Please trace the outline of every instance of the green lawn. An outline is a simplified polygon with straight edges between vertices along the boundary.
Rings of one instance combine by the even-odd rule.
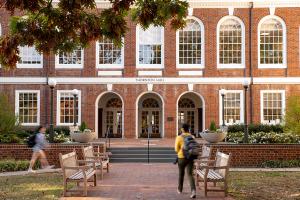
[[[300,200],[300,172],[230,172],[230,188],[229,193],[234,199],[241,200],[296,200]],[[46,174],[22,176],[0,177],[0,199],[19,200],[50,200],[57,199],[61,196],[63,187],[62,186],[62,179],[61,174],[53,173],[51,174]]]
[[[230,172],[230,195],[239,200],[300,200],[300,172]]]

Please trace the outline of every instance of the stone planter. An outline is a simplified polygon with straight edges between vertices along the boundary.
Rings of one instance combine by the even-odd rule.
[[[83,131],[85,132],[76,132],[70,133],[71,139],[75,141],[76,142],[82,143],[86,143],[90,142],[95,139],[96,139],[96,133],[94,132],[89,132]]]
[[[220,142],[224,140],[227,134],[226,132],[216,132],[204,131],[206,132],[201,132],[200,134],[203,139],[210,143],[216,143]]]

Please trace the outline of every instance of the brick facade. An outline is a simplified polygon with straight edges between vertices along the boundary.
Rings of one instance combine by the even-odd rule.
[[[276,144],[277,145],[269,144],[268,145],[262,144],[249,145],[229,144],[213,144],[209,145],[213,148],[213,153],[214,155],[217,149],[225,153],[232,153],[232,158],[231,163],[232,167],[255,167],[260,166],[263,162],[271,160],[294,160],[300,158],[300,145]],[[32,150],[25,145],[13,144],[15,145],[10,145],[0,144],[0,159],[5,159],[9,158],[16,159],[23,159],[27,160],[31,158]],[[84,144],[51,144],[49,148],[46,152],[49,163],[54,165],[59,166],[58,154],[60,153],[65,154],[71,152],[75,149],[81,159],[82,150],[81,149]]]
[[[242,81],[235,81],[236,78],[243,78],[247,77],[254,78],[267,77],[271,78],[278,77],[283,79],[287,78],[300,76],[299,59],[299,37],[300,7],[278,7],[275,11],[275,15],[280,17],[284,20],[287,30],[287,69],[259,69],[257,57],[258,52],[257,44],[258,36],[257,29],[259,21],[264,17],[270,14],[268,7],[262,8],[239,8],[234,8],[234,16],[239,17],[243,22],[245,26],[245,69],[217,69],[217,48],[216,37],[217,24],[220,19],[229,14],[228,8],[215,8],[194,8],[193,12],[193,16],[198,18],[203,22],[205,31],[205,66],[202,70],[203,76],[195,77],[200,81],[206,78],[217,78],[222,81],[225,78],[230,78],[234,82],[227,84],[223,84],[217,81],[210,83],[195,83],[192,90],[203,97],[205,123],[203,128],[208,128],[212,120],[219,122],[219,90],[223,88],[229,90],[243,90]],[[128,138],[132,138],[136,137],[136,102],[138,97],[143,93],[148,91],[147,83],[153,84],[153,91],[163,97],[164,107],[164,137],[174,137],[177,133],[176,129],[177,125],[177,101],[181,94],[190,90],[188,87],[190,76],[179,76],[176,66],[176,32],[167,25],[164,32],[165,57],[164,58],[164,69],[162,69],[162,77],[155,78],[174,78],[178,80],[185,77],[186,83],[169,83],[145,81],[141,83],[117,84],[113,84],[112,91],[120,95],[124,102],[124,137]],[[105,77],[99,77],[97,72],[102,70],[96,68],[96,48],[94,42],[84,50],[84,65],[83,69],[55,69],[55,55],[44,56],[44,65],[42,69],[16,69],[12,71],[5,71],[0,69],[0,77],[14,78],[19,77],[28,77],[28,79],[33,77],[70,78],[101,78],[96,80],[98,81]],[[61,82],[55,87],[55,91],[62,90],[71,90],[75,88],[81,91],[81,121],[85,121],[91,129],[96,129],[96,101],[99,95],[107,91],[107,84],[111,84],[108,80],[106,83],[92,84],[81,84],[75,82],[71,84]],[[287,96],[300,94],[300,83],[296,83],[284,84],[280,82],[272,83],[260,84],[253,82],[251,89],[251,95],[247,94],[248,110],[247,110],[249,122],[260,123],[260,90],[284,90]],[[16,84],[7,82],[3,85],[0,80],[0,91],[8,95],[13,105],[15,101],[15,90],[40,90],[41,100],[40,105],[40,120],[41,124],[48,126],[50,118],[50,109],[49,105],[50,99],[50,90],[47,82],[39,84],[24,84],[20,83]],[[123,76],[119,79],[134,78],[138,77],[138,69],[136,69],[136,26],[133,22],[128,21],[128,31],[124,39],[125,49],[124,69],[122,69]],[[8,33],[8,27],[9,13],[1,9],[0,12],[0,20],[2,27],[2,34]],[[56,92],[55,92],[54,103],[54,115],[56,118]],[[249,44],[252,48],[251,55],[251,60],[252,66],[250,66]],[[252,41],[249,40],[250,33],[252,33]],[[252,18],[250,21],[250,12],[252,12]],[[193,70],[188,68],[186,71]]]

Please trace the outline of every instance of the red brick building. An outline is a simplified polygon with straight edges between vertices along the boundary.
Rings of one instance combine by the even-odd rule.
[[[300,1],[295,0],[277,1],[221,1],[190,1],[190,6],[187,27],[176,32],[168,25],[164,27],[151,27],[145,32],[132,22],[128,20],[128,31],[124,39],[123,48],[118,48],[106,39],[91,44],[84,50],[79,49],[72,54],[65,54],[45,56],[40,55],[31,47],[21,47],[21,59],[16,70],[12,71],[0,70],[0,91],[8,95],[24,126],[49,125],[50,115],[50,93],[49,80],[56,80],[54,92],[55,126],[67,126],[74,123],[72,89],[79,90],[76,107],[76,120],[80,123],[84,121],[103,138],[108,129],[117,137],[134,138],[146,137],[147,132],[159,137],[175,137],[179,125],[184,122],[191,124],[192,132],[198,132],[208,128],[211,121],[222,124],[222,106],[221,89],[225,89],[224,114],[226,124],[244,123],[244,99],[246,95],[248,123],[281,123],[284,115],[286,100],[289,96],[300,93],[299,40],[300,10]],[[9,13],[1,9],[0,17],[2,35],[8,32]],[[99,0],[99,9],[110,5]],[[245,93],[243,84],[249,84],[249,90]]]

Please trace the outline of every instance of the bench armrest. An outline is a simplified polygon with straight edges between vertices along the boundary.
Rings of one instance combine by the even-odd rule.
[[[88,160],[77,160],[78,163],[92,164],[92,166],[95,170],[96,168],[96,163],[95,165],[96,161]],[[85,164],[86,167],[91,168],[91,166],[86,166]]]
[[[92,159],[96,161],[102,161],[102,157],[98,156],[88,156],[84,158],[87,159]]]
[[[199,168],[208,169],[216,170],[219,169],[227,169],[230,167],[228,166],[212,166],[202,165],[204,166],[199,166]]]
[[[90,168],[90,166],[65,166],[62,168],[69,170],[85,170]]]

